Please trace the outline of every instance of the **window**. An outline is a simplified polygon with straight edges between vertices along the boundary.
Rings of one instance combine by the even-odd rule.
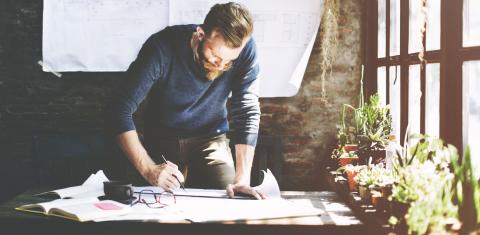
[[[476,161],[480,166],[480,132],[474,130],[480,130],[480,15],[477,11],[480,7],[480,0],[430,0],[426,1],[414,0],[374,0],[365,2],[367,11],[365,34],[365,57],[366,69],[365,94],[369,95],[378,92],[383,102],[391,106],[394,132],[403,140],[407,126],[412,131],[439,137],[454,145],[462,152],[465,146],[470,145]],[[419,55],[424,47],[424,61],[420,61]],[[427,21],[425,33],[421,31],[425,18]]]
[[[431,64],[426,64],[426,75],[425,110],[425,134],[432,136],[439,137],[439,133],[440,99],[440,67],[439,63],[435,63]]]
[[[467,47],[474,46],[480,46],[480,15],[477,10],[480,9],[480,1],[476,0],[464,0],[464,7],[463,18],[464,22],[463,29],[463,46]]]
[[[480,166],[480,144],[480,83],[480,61],[469,61],[464,63],[463,68],[464,79],[463,88],[463,100],[464,98],[463,109],[465,114],[464,119],[463,125],[464,133],[464,143],[470,146],[472,155],[472,159],[476,166]]]
[[[378,50],[378,58],[381,58],[386,56],[386,28],[386,1],[384,0],[380,0],[378,3],[378,41],[379,45]]]
[[[390,55],[392,56],[399,55],[400,53],[400,0],[391,0],[390,3],[390,26],[391,24],[390,31]]]
[[[401,108],[401,86],[401,81],[400,76],[395,76],[395,74],[398,74],[399,70],[399,66],[392,66],[391,68],[390,66],[390,71],[391,79],[389,79],[389,87],[390,95],[389,93],[390,106],[392,117],[392,122],[393,134],[397,136],[400,136],[401,130],[400,116]]]
[[[381,105],[385,105],[387,104],[387,100],[386,81],[386,68],[384,67],[379,67],[378,70],[377,75],[378,73],[377,81],[378,93],[380,100]]]
[[[409,111],[408,116],[409,130],[413,133],[420,133],[420,120],[421,98],[422,92],[421,92],[420,69],[420,65],[410,65],[409,70],[409,85],[408,94],[409,92],[408,99],[409,103],[408,107]]]
[[[427,20],[431,23],[427,25],[426,38],[426,50],[436,50],[440,49],[440,0],[431,0],[427,2],[426,14]],[[419,52],[422,46],[422,41],[419,35],[420,30],[421,32],[422,16],[422,1],[418,0],[409,0],[409,53]]]

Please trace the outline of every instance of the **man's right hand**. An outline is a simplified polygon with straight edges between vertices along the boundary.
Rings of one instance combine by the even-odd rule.
[[[184,183],[184,177],[178,169],[177,165],[169,161],[166,163],[150,166],[146,171],[142,173],[143,177],[152,185],[161,187],[167,191],[171,191],[179,188],[180,186],[179,181]]]

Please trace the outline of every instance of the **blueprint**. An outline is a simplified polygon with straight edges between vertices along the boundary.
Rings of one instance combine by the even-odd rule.
[[[184,24],[201,24],[211,6],[217,3],[228,2],[219,0],[68,0],[44,0],[43,41],[43,70],[60,72],[73,71],[125,71],[135,58],[142,45],[149,36],[169,25]],[[254,20],[254,37],[257,43],[260,68],[260,97],[286,97],[295,95],[299,89],[318,30],[323,9],[323,0],[301,0],[297,1],[285,0],[237,0],[251,10]]]

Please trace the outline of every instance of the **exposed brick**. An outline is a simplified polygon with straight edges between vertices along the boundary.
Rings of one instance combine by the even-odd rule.
[[[265,104],[261,106],[261,109],[262,113],[271,113],[269,114],[276,113],[288,113],[289,109],[289,107],[285,104],[280,105],[274,104]]]

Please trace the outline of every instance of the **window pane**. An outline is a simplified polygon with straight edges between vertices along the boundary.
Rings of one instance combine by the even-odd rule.
[[[464,142],[470,146],[472,153],[472,159],[476,166],[480,166],[480,96],[480,92],[478,92],[480,89],[480,61],[470,61],[464,63],[463,70],[464,77],[463,82],[463,99],[464,119],[463,124],[464,132]]]
[[[415,0],[409,0],[409,49],[409,53],[419,52],[421,47],[420,28],[420,7],[421,1]]]
[[[400,0],[390,0],[390,24],[391,22],[390,31],[390,55],[394,56],[395,55],[399,55],[400,53]]]
[[[420,66],[421,65],[411,65],[409,68],[409,82],[408,87],[409,85],[408,113],[408,124],[410,133],[420,133],[420,115],[421,109],[420,104],[422,92],[421,94],[421,90]]]
[[[427,2],[427,21],[428,19],[426,37],[427,35],[427,50],[433,50],[440,49],[440,4],[441,0],[431,0]],[[409,0],[409,53],[414,53],[420,51],[422,42],[421,39],[421,26],[422,22],[421,5],[421,1],[417,0]]]
[[[426,39],[426,46],[427,50],[436,50],[440,49],[440,34],[441,20],[440,16],[441,10],[441,0],[430,0],[428,1],[427,2],[428,12],[427,19],[428,19]]]
[[[439,137],[439,119],[440,113],[439,109],[440,105],[439,106],[440,94],[440,67],[438,63],[433,64],[427,64],[426,69],[426,97],[425,103],[426,101],[425,110],[425,133],[431,136]]]
[[[379,0],[378,3],[378,58],[381,58],[386,56],[386,0]]]
[[[464,18],[463,33],[464,31],[463,40],[463,44],[465,47],[472,46],[480,46],[480,15],[477,10],[480,9],[480,0],[464,0],[464,5],[463,12]]]
[[[384,105],[386,105],[386,84],[387,86],[386,79],[386,67],[379,67],[377,70],[377,91],[379,95],[381,104]]]
[[[401,103],[400,102],[401,98],[400,85],[400,67],[398,66],[393,66],[391,67],[390,68],[390,74],[389,85],[390,93],[389,98],[391,108],[391,112],[393,121],[392,126],[394,135],[400,137],[400,114],[401,106],[400,108]]]

